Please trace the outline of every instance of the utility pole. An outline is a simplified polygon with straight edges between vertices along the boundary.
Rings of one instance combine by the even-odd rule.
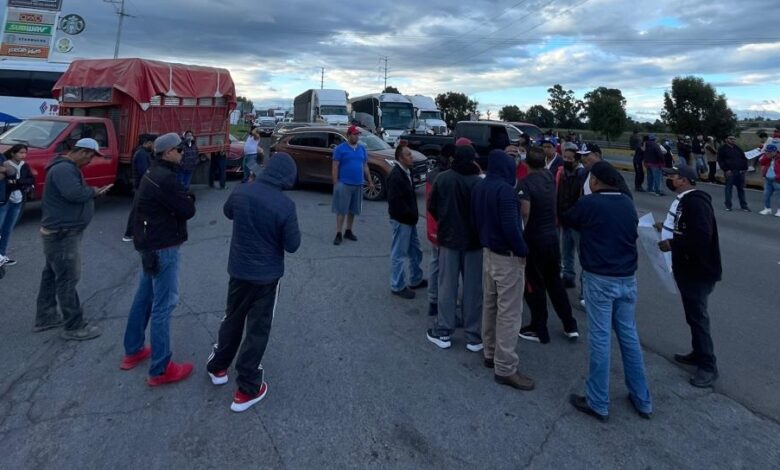
[[[389,57],[385,56],[380,59],[384,61],[384,86],[383,91],[388,88],[387,87],[387,83],[388,63],[388,58]]]
[[[130,15],[125,12],[125,0],[102,0],[106,3],[110,3],[116,5],[118,5],[116,14],[119,15],[119,20],[116,38],[114,54],[114,59],[118,58],[123,22],[125,17],[135,17],[132,15]]]
[[[321,69],[321,89],[325,88],[324,87],[324,77],[325,69],[323,66]]]

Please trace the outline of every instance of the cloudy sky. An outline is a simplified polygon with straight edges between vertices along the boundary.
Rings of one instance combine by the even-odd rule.
[[[777,0],[653,0],[472,0],[463,3],[450,0],[339,1],[261,0],[126,0],[126,12],[133,16],[125,19],[120,57],[140,57],[226,67],[231,71],[239,94],[252,98],[256,104],[290,106],[292,98],[306,89],[319,87],[321,68],[325,67],[325,87],[345,89],[353,96],[382,90],[384,57],[388,57],[388,82],[406,94],[434,95],[451,90],[465,93],[480,102],[480,112],[490,111],[495,118],[500,107],[512,103],[524,109],[534,104],[546,104],[547,88],[558,82],[579,96],[598,86],[619,87],[628,101],[628,112],[636,118],[652,120],[658,116],[664,92],[674,76],[695,74],[714,84],[741,115],[773,115],[780,112],[780,5]],[[75,47],[71,54],[55,56],[58,61],[76,57],[112,57],[117,24],[114,6],[101,0],[63,0],[63,13],[78,13],[86,19],[86,32],[74,37]],[[0,0],[4,13],[6,0]]]

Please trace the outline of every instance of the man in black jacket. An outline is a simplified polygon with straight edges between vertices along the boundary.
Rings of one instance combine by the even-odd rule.
[[[482,349],[481,328],[482,306],[482,252],[478,233],[472,219],[471,197],[472,189],[480,180],[480,169],[476,162],[476,151],[472,145],[457,145],[451,169],[443,172],[437,177],[432,189],[428,210],[437,223],[437,236],[440,247],[438,290],[438,314],[433,328],[427,331],[427,339],[441,348],[449,348],[451,344],[451,334],[455,328],[456,304],[458,296],[459,279],[462,275],[463,300],[462,307],[464,327],[468,350],[479,353]]]
[[[416,227],[419,216],[415,190],[410,170],[413,166],[413,156],[411,151],[407,146],[399,145],[395,150],[395,158],[396,162],[387,180],[387,190],[388,210],[393,231],[390,257],[391,261],[391,293],[406,299],[412,299],[416,296],[413,290],[429,286],[427,281],[423,279],[423,272],[421,268],[422,253]],[[408,284],[405,275],[405,259],[409,261],[410,274]]]
[[[733,187],[736,187],[741,209],[746,212],[750,212],[745,196],[745,177],[748,165],[746,156],[744,152],[740,147],[736,145],[736,139],[733,135],[729,135],[726,139],[725,143],[718,150],[717,162],[724,173],[725,179],[725,204],[727,212],[732,210],[732,201]]]
[[[133,155],[132,164],[132,183],[134,192],[138,191],[141,179],[151,165],[152,157],[153,144],[156,137],[150,134],[143,134],[139,139],[141,144]],[[123,242],[131,242],[133,239],[133,225],[134,215],[132,209],[129,215],[125,233],[122,239]]]
[[[663,227],[673,231],[673,237],[659,242],[659,248],[665,252],[671,251],[673,273],[680,292],[687,322],[691,328],[692,340],[692,352],[685,355],[676,354],[674,358],[678,363],[697,366],[696,374],[690,379],[691,385],[702,388],[712,386],[718,376],[716,361],[710,330],[710,323],[707,308],[708,297],[713,292],[715,283],[721,280],[722,271],[717,224],[714,216],[710,195],[695,188],[696,172],[689,166],[665,170],[668,188],[678,194],[670,212],[673,227]]]
[[[177,364],[171,361],[170,340],[170,317],[178,302],[179,247],[187,240],[187,220],[195,215],[194,197],[186,192],[177,179],[177,173],[182,157],[183,148],[180,137],[173,132],[157,138],[153,144],[157,159],[143,178],[134,201],[134,246],[141,253],[142,270],[138,287],[130,310],[124,338],[125,355],[120,366],[124,370],[132,369],[151,355],[148,386],[156,386],[179,381],[189,376],[193,367],[190,363]],[[146,325],[150,323],[151,349],[144,346]]]

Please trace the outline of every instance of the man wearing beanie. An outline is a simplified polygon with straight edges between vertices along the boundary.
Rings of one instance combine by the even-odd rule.
[[[299,248],[301,240],[295,203],[281,191],[293,188],[296,178],[296,167],[291,157],[285,153],[276,153],[269,158],[264,170],[257,172],[255,181],[237,186],[226,202],[223,209],[225,216],[234,222],[228,264],[229,281],[226,314],[220,326],[218,338],[207,363],[207,370],[213,384],[222,385],[228,383],[228,369],[236,355],[237,387],[231,409],[234,413],[244,411],[263,399],[269,388],[264,380],[262,361],[268,341],[279,294],[279,282],[284,273],[284,252],[293,253]]]
[[[649,419],[653,410],[644,367],[643,356],[636,328],[635,311],[637,296],[636,275],[638,254],[636,246],[638,218],[632,200],[618,189],[622,177],[618,171],[607,162],[600,161],[591,166],[589,183],[592,193],[579,199],[573,208],[563,214],[563,220],[580,233],[580,261],[583,271],[582,277],[585,306],[589,324],[589,371],[586,383],[585,396],[571,394],[570,402],[578,410],[602,421],[608,420],[611,330],[614,329],[620,347],[626,384],[629,390],[629,399],[635,410],[642,418]]]
[[[122,371],[134,368],[151,355],[148,386],[157,386],[182,380],[189,376],[193,368],[191,363],[178,364],[171,361],[170,338],[170,317],[178,302],[179,247],[187,240],[187,220],[195,215],[194,197],[186,192],[177,179],[177,174],[182,157],[183,148],[180,137],[175,132],[159,136],[154,142],[155,161],[141,180],[134,202],[133,242],[136,249],[141,254],[142,268],[139,283],[129,314],[124,340],[125,356],[120,365]],[[151,347],[144,346],[146,325],[150,323],[150,337]]]

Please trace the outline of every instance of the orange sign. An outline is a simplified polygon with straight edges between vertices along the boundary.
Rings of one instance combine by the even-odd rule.
[[[44,16],[40,14],[25,12],[19,14],[19,22],[28,23],[44,23]]]
[[[0,47],[0,56],[9,56],[25,58],[47,59],[49,54],[49,47],[27,46],[3,44]]]

